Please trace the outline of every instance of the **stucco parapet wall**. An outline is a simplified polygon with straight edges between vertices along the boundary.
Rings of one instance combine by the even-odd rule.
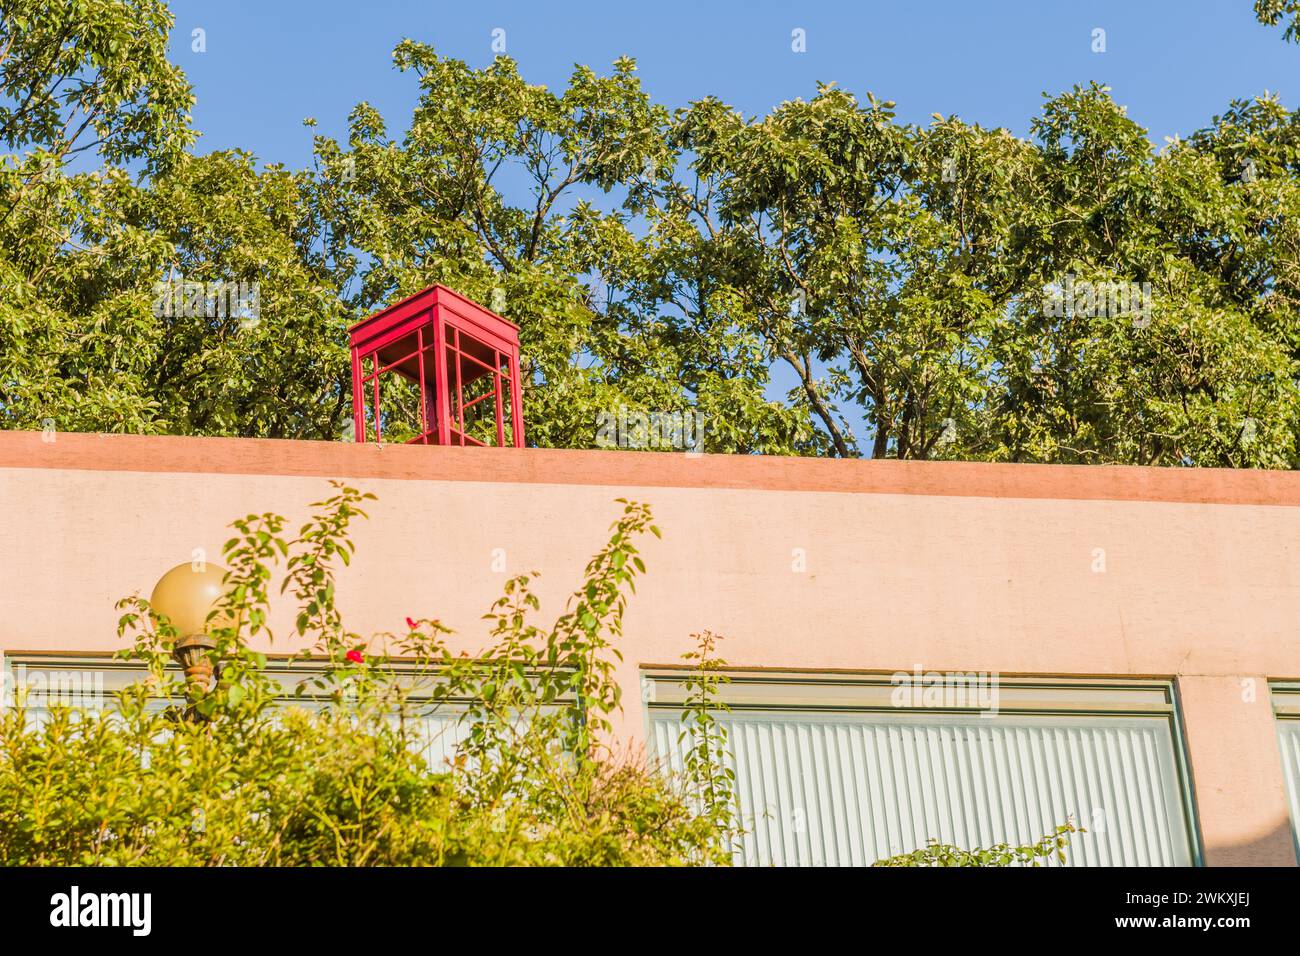
[[[674,665],[702,628],[726,635],[726,657],[736,667],[887,672],[913,669],[998,671],[1002,674],[1151,677],[1211,675],[1300,679],[1300,475],[1279,472],[821,460],[604,451],[415,447],[189,437],[117,436],[0,432],[0,650],[109,651],[118,648],[116,600],[149,589],[164,570],[200,554],[217,561],[232,520],[251,511],[277,511],[295,528],[336,477],[379,495],[353,530],[359,557],[339,574],[340,603],[351,626],[362,635],[392,630],[406,617],[440,617],[468,650],[484,646],[482,615],[499,596],[506,576],[536,570],[544,618],[558,614],[626,497],[649,503],[665,537],[641,542],[649,571],[629,607],[625,637],[631,687],[637,666]],[[276,635],[292,633],[292,601],[278,600],[270,615]]]
[[[1190,468],[852,460],[589,450],[466,448],[258,439],[0,431],[0,468],[24,468],[456,481],[645,487],[669,487],[1034,499],[1099,500],[1253,505],[1300,506],[1300,472]]]

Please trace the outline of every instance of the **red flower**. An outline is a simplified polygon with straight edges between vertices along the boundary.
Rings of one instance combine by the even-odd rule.
[[[348,651],[346,654],[346,659],[353,663],[360,664],[364,662],[364,654],[359,650],[354,649]]]
[[[409,630],[413,631],[417,629],[417,622],[408,616],[405,620]]]

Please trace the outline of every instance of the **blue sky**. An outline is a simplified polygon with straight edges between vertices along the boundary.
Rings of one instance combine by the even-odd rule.
[[[414,99],[414,80],[393,70],[390,50],[404,36],[427,42],[440,52],[480,66],[491,62],[492,30],[504,28],[508,51],[529,81],[562,87],[575,62],[603,71],[620,54],[636,57],[647,90],[659,101],[675,107],[710,93],[751,114],[761,114],[783,100],[813,95],[818,80],[897,101],[901,119],[924,123],[934,111],[1024,134],[1046,91],[1057,92],[1089,80],[1105,81],[1156,141],[1203,126],[1232,99],[1275,90],[1292,109],[1300,102],[1300,45],[1283,43],[1280,31],[1255,22],[1251,0],[875,0],[794,3],[787,0],[617,2],[405,2],[401,0],[221,0],[175,0],[174,59],[185,69],[196,89],[195,125],[203,134],[199,150],[244,146],[266,161],[305,166],[310,160],[310,137],[300,120],[314,115],[322,132],[343,135],[347,113],[356,102],[367,99],[381,110],[393,131],[405,127]],[[791,52],[791,30],[806,30],[807,53]],[[1092,30],[1106,30],[1106,53],[1092,52]],[[206,31],[206,53],[191,50],[193,29]]]

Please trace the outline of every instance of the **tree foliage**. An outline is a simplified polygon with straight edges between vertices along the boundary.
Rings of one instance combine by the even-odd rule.
[[[1161,146],[1096,82],[1046,97],[1027,138],[938,115],[928,124],[900,123],[892,103],[827,85],[752,118],[708,95],[675,112],[651,100],[628,58],[604,74],[579,66],[561,91],[529,83],[506,56],[479,70],[410,39],[395,47],[394,62],[419,90],[413,114],[397,128],[367,102],[352,109],[345,141],[316,135],[312,169],[261,166],[249,152],[191,153],[190,88],[164,52],[171,18],[158,0],[88,0],[60,5],[6,4],[0,27],[0,420],[7,427],[338,439],[350,417],[346,325],[434,281],[498,308],[522,327],[527,433],[540,446],[593,447],[601,413],[700,410],[709,452],[1286,468],[1298,463],[1300,251],[1299,119],[1271,95],[1235,101],[1203,128]],[[203,309],[159,313],[158,282],[257,282],[258,319]],[[1274,24],[1296,13],[1289,2],[1258,0],[1257,17]],[[1139,308],[1094,292],[1108,289],[1138,290]]]
[[[1257,18],[1261,23],[1271,26],[1276,26],[1280,23],[1285,23],[1284,39],[1290,42],[1300,42],[1300,0],[1255,0],[1254,10]]]

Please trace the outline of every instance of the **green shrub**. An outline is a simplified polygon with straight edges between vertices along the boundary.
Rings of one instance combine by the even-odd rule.
[[[931,840],[926,847],[877,861],[874,866],[891,867],[996,867],[1019,865],[1039,866],[1054,859],[1063,864],[1066,860],[1065,852],[1070,842],[1069,834],[1086,831],[1068,821],[1034,843],[1020,846],[1011,846],[1005,843],[969,850]]]
[[[237,534],[225,547],[228,592],[211,618],[217,678],[188,705],[159,710],[158,701],[184,701],[188,689],[169,664],[176,631],[140,597],[124,600],[120,631],[133,642],[123,656],[139,663],[147,676],[120,694],[116,706],[98,713],[56,708],[42,726],[32,726],[21,706],[0,713],[0,865],[648,865],[728,862],[718,832],[679,781],[610,748],[610,715],[620,700],[612,674],[627,592],[643,568],[634,539],[653,528],[647,508],[629,501],[564,614],[547,630],[528,621],[539,604],[529,588],[532,574],[513,578],[488,616],[494,644],[478,658],[452,654],[438,621],[409,621],[408,633],[366,640],[346,630],[334,602],[334,567],[353,555],[347,528],[368,496],[340,485],[290,541],[278,514],[251,515],[235,523]],[[324,674],[309,687],[300,706],[276,700],[283,692],[251,640],[269,635],[266,623],[272,580],[283,561],[283,590],[299,601],[295,632]],[[467,733],[453,766],[436,773],[418,751],[415,717],[461,700]]]

